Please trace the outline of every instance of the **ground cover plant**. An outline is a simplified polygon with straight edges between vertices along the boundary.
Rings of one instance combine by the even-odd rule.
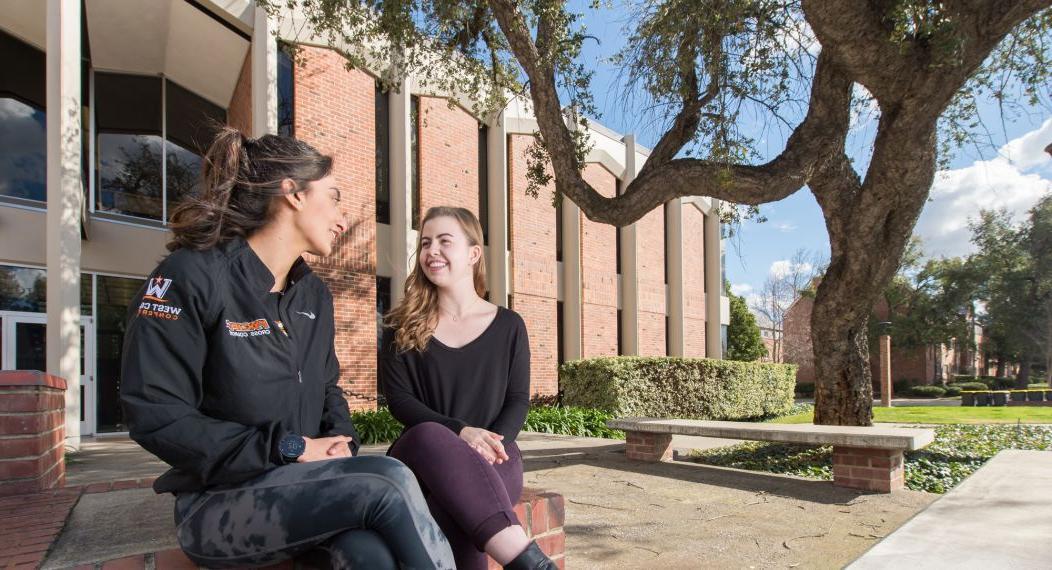
[[[941,425],[936,428],[935,441],[925,449],[907,453],[905,459],[905,484],[908,489],[936,493],[945,493],[974,472],[997,453],[1005,449],[1052,450],[1052,426],[1015,424],[1017,425]],[[735,446],[695,452],[691,456],[699,463],[827,480],[832,480],[832,446],[815,447],[761,442],[748,442]]]

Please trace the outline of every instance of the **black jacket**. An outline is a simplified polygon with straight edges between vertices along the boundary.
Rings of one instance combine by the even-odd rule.
[[[278,298],[269,293],[274,283],[273,275],[245,241],[238,239],[207,251],[177,250],[162,261],[130,305],[122,366],[121,399],[132,439],[173,467],[153,485],[157,492],[197,491],[216,485],[239,483],[284,463],[276,446],[283,436],[290,432],[309,437],[348,435],[355,439],[352,449],[356,452],[359,439],[350,419],[347,403],[338,385],[339,366],[334,349],[334,319],[332,297],[326,286],[301,259],[291,269],[286,291]]]

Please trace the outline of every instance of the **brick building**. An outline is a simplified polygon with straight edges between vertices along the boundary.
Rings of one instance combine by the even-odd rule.
[[[374,70],[346,70],[342,56],[314,38],[295,12],[275,23],[248,1],[143,0],[135,3],[89,0],[48,13],[46,2],[16,1],[0,16],[0,176],[0,335],[4,369],[40,369],[69,380],[66,406],[68,443],[75,447],[81,435],[126,431],[117,400],[124,311],[143,279],[165,253],[166,219],[181,196],[192,190],[210,134],[209,120],[228,123],[256,137],[268,133],[292,134],[333,155],[346,213],[353,224],[331,256],[308,260],[334,292],[341,379],[356,409],[375,406],[377,317],[397,301],[412,258],[418,221],[425,209],[438,204],[464,206],[479,215],[485,230],[490,300],[520,312],[531,335],[533,393],[555,394],[558,362],[575,358],[619,354],[719,356],[728,310],[722,292],[720,231],[713,201],[698,197],[673,201],[622,230],[587,220],[572,202],[526,196],[525,153],[537,123],[519,100],[494,117],[474,117],[460,100],[422,89],[411,77],[390,93],[380,89]],[[648,150],[594,122],[585,178],[609,197],[624,187],[647,158]],[[294,61],[278,42],[298,46],[302,61]]]
[[[982,326],[974,325],[973,338],[978,350],[955,340],[950,343],[909,349],[898,347],[892,341],[891,360],[892,382],[907,381],[911,384],[939,384],[952,380],[955,375],[988,375],[988,368],[983,349]],[[811,318],[814,302],[813,297],[799,297],[785,313],[782,335],[782,354],[784,361],[798,365],[797,384],[813,384],[816,378],[811,337]],[[870,353],[870,366],[875,390],[879,390],[879,354],[874,341]],[[873,309],[873,319],[888,320],[889,310],[886,302],[882,298]]]

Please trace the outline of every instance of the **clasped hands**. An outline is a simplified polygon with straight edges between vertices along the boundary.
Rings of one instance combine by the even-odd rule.
[[[354,439],[348,436],[338,435],[337,436],[314,438],[303,437],[306,444],[306,448],[303,453],[296,461],[302,463],[347,457],[352,457],[350,443]]]
[[[484,429],[469,426],[465,426],[459,433],[459,437],[466,442],[488,462],[491,464],[499,464],[508,461],[509,457],[504,448],[502,441],[504,436]]]

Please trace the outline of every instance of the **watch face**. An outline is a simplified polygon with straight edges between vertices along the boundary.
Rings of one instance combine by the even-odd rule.
[[[302,437],[290,433],[283,438],[279,445],[279,450],[283,457],[290,459],[297,459],[305,450],[305,443]]]

